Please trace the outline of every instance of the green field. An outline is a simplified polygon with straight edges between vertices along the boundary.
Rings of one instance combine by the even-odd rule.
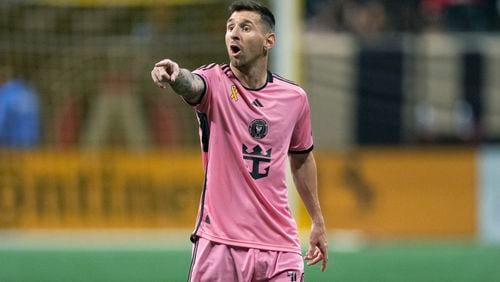
[[[81,282],[85,281],[100,282],[123,282],[186,281],[191,256],[189,248],[170,248],[163,246],[157,249],[150,247],[133,249],[129,248],[70,248],[17,247],[13,248],[2,246],[0,250],[0,282]],[[330,255],[332,259],[326,273],[321,273],[317,267],[306,267],[306,281],[341,281],[358,282],[372,281],[389,282],[412,281],[431,282],[429,281],[471,282],[482,281],[487,282],[500,281],[500,246],[479,246],[474,244],[450,242],[446,243],[405,243],[379,244],[364,247],[356,251],[348,252],[333,251]]]

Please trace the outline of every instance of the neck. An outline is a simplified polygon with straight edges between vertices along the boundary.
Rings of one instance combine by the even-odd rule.
[[[267,80],[267,61],[263,62],[265,63],[260,64],[256,64],[250,67],[244,66],[237,67],[231,64],[230,65],[232,71],[237,78],[244,87],[251,89],[258,89],[262,87],[266,84]]]

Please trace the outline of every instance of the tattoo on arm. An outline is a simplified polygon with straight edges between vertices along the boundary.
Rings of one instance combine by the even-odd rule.
[[[188,103],[194,103],[198,102],[203,94],[205,86],[203,80],[198,76],[192,73],[186,69],[181,69],[178,76],[175,81],[176,82],[171,83],[171,86],[174,91],[185,99]]]

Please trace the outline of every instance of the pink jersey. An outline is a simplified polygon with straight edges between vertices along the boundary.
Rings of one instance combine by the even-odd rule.
[[[205,92],[199,104],[194,106],[200,123],[200,134],[205,170],[205,179],[198,214],[198,221],[192,237],[198,236],[215,242],[242,247],[301,253],[296,224],[288,206],[288,194],[285,175],[288,153],[306,153],[312,150],[313,142],[310,121],[310,111],[306,93],[298,86],[276,75],[269,73],[267,82],[261,89],[246,89],[231,72],[229,65],[212,64],[198,69],[194,73],[202,77],[205,83]]]

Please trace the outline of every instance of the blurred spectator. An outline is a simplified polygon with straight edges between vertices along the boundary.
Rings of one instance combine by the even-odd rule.
[[[421,0],[421,7],[424,17],[426,26],[428,30],[436,30],[436,27],[441,30],[446,31],[473,32],[491,32],[499,30],[500,18],[500,0]]]
[[[122,69],[111,69],[104,73],[101,79],[98,83],[98,93],[90,103],[89,115],[83,137],[84,147],[91,149],[118,148],[124,148],[141,151],[149,147],[150,143],[150,139],[141,107],[141,104],[135,92],[135,87],[136,83],[130,72],[123,67]]]
[[[386,11],[384,5],[379,1],[365,1],[351,7],[350,14],[346,17],[350,19],[350,26],[352,31],[356,34],[360,36],[365,39],[375,39],[381,32],[385,31],[387,20]]]
[[[167,95],[155,93],[155,95],[150,98],[148,109],[150,120],[151,132],[153,141],[156,146],[166,148],[173,148],[182,145],[181,134],[183,127],[180,123],[183,121],[179,117],[179,112],[175,110],[175,106],[171,106],[172,103],[168,104],[165,98]]]
[[[306,25],[308,30],[315,31],[321,31],[352,32],[362,36],[370,37],[380,30],[389,31],[418,32],[422,30],[431,31],[458,31],[462,32],[473,31],[494,31],[499,29],[500,21],[500,0],[307,0],[306,5]]]
[[[422,7],[424,14],[426,17],[426,24],[431,29],[436,29],[436,27],[441,27],[448,31],[486,31],[491,27],[487,15],[487,0],[422,0]]]
[[[306,24],[308,30],[317,31],[343,31],[343,21],[344,23],[343,14],[343,8],[347,1],[343,0],[338,1],[332,0],[308,0],[306,8]]]
[[[60,106],[55,109],[55,114],[53,125],[54,130],[55,146],[60,149],[66,148],[70,148],[78,144],[79,139],[79,135],[81,124],[80,118],[82,114],[82,101],[81,101],[74,97],[70,97],[63,100]]]
[[[422,13],[424,17],[425,26],[428,31],[438,31],[442,30],[443,24],[443,14],[446,9],[452,0],[421,0],[421,7]]]
[[[371,39],[375,37],[381,32],[385,30],[387,22],[386,9],[381,1],[373,0],[356,1],[354,0],[324,0],[322,1],[315,1],[309,4],[309,11],[310,17],[307,22],[307,29],[314,31],[326,31],[351,32],[365,39]]]
[[[31,148],[38,144],[39,138],[40,127],[39,114],[39,102],[37,92],[26,82],[13,76],[11,69],[7,66],[0,67],[0,146],[11,148]]]

